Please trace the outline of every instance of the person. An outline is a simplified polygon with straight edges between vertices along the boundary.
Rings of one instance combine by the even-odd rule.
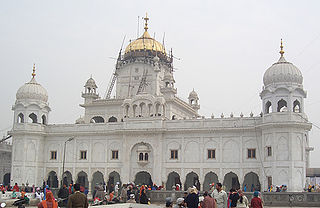
[[[212,196],[216,201],[217,208],[227,208],[227,195],[225,191],[223,190],[222,189],[222,185],[221,183],[217,183],[216,185],[216,189],[213,191]]]
[[[171,198],[169,197],[167,197],[166,200],[165,207],[172,207],[173,203]]]
[[[74,186],[75,193],[69,196],[68,201],[67,207],[69,208],[76,207],[88,208],[88,202],[87,198],[84,194],[80,192],[80,184],[76,183]]]
[[[66,205],[67,207],[67,202],[69,194],[68,189],[67,189],[65,184],[59,189],[58,196],[61,200],[61,206],[65,207]]]
[[[46,193],[46,199],[42,201],[38,204],[38,208],[58,208],[58,206],[57,202],[54,200],[53,193],[50,191]]]
[[[43,198],[43,196],[44,196],[39,187],[36,189],[35,197],[36,196],[35,198],[40,200],[38,201],[42,202]]]
[[[119,193],[119,190],[120,186],[119,188],[120,184],[121,183],[117,182],[116,183],[114,190],[115,197],[117,197]]]
[[[184,198],[178,198],[176,201],[176,206],[175,204],[174,208],[184,208],[183,204],[184,206]]]
[[[186,197],[185,202],[186,203],[188,208],[198,208],[199,201],[199,197],[197,193],[198,193],[196,188],[194,187],[195,188],[191,188],[190,191],[189,195]]]
[[[148,204],[148,199],[146,193],[146,188],[142,188],[141,192],[140,193],[140,204]]]
[[[17,183],[16,182],[13,188],[13,191],[18,192],[19,192],[19,188]]]
[[[237,202],[237,207],[239,207],[248,208],[249,206],[249,202],[246,196],[244,195],[242,190],[238,190],[239,198]]]
[[[232,188],[230,191],[229,199],[230,201],[230,206],[231,208],[235,208],[237,206],[237,202],[240,197],[239,198],[239,194],[235,191],[236,190]]]
[[[216,204],[215,199],[210,196],[206,190],[203,196],[204,196],[204,198],[202,208],[216,208]]]
[[[136,203],[135,196],[135,194],[130,194],[130,196],[128,197],[130,197],[128,201],[126,202],[129,203]]]
[[[125,203],[127,200],[127,185],[125,184],[123,184],[123,186],[121,190],[120,197],[120,201]]]
[[[254,208],[263,208],[262,201],[260,197],[259,198],[259,193],[260,192],[256,191],[254,192],[254,196],[251,200],[251,206],[249,207]]]

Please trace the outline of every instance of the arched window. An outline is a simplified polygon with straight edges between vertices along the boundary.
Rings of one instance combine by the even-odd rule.
[[[268,101],[265,106],[265,113],[267,114],[272,112],[272,105],[270,101]]]
[[[125,117],[129,117],[129,105],[126,105],[125,108]]]
[[[287,106],[287,102],[284,100],[282,99],[279,101],[278,102],[277,112],[282,112],[286,111]]]
[[[136,117],[136,111],[137,105],[133,105],[133,117]]]
[[[93,117],[90,121],[90,123],[104,123],[104,118],[100,116],[97,116]]]
[[[17,122],[20,123],[24,123],[24,115],[21,113],[19,113],[17,118]]]
[[[159,115],[160,105],[158,102],[155,107],[155,116],[158,116]]]
[[[301,113],[300,102],[297,100],[295,100],[293,104],[293,112],[300,113]]]
[[[117,118],[113,116],[109,118],[108,121],[109,122],[117,122]]]
[[[145,153],[145,161],[148,161],[148,153]]]
[[[42,115],[42,124],[45,125],[47,124],[47,120],[45,115]]]
[[[140,110],[139,117],[143,117],[145,113],[145,109],[146,111],[145,107],[146,109],[145,105],[146,107],[145,103],[142,103],[138,106],[140,106]]]
[[[174,114],[172,117],[172,120],[175,120],[176,118]]]
[[[143,161],[144,156],[143,153],[139,153],[139,161]]]
[[[32,123],[37,123],[37,116],[33,113],[32,112],[29,116],[30,120],[31,118]]]

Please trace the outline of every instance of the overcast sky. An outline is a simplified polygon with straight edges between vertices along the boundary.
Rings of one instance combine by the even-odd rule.
[[[217,1],[209,0],[205,1],[169,0],[153,1],[65,0],[48,1],[44,0],[2,0],[0,4],[0,58],[1,76],[0,129],[2,136],[12,127],[13,115],[11,108],[15,101],[15,94],[19,87],[31,79],[32,65],[36,63],[37,73],[36,80],[48,90],[51,110],[49,123],[73,123],[83,112],[79,104],[83,102],[81,95],[85,83],[91,74],[96,81],[100,95],[104,95],[116,61],[109,57],[117,57],[124,35],[126,35],[125,45],[137,37],[137,20],[149,12],[149,31],[151,35],[155,34],[157,40],[162,42],[165,32],[165,45],[167,49],[173,48],[174,55],[180,59],[174,61],[176,85],[179,97],[186,99],[193,87],[200,97],[200,114],[210,117],[212,113],[217,117],[222,113],[229,116],[232,111],[238,117],[242,111],[247,117],[252,112],[256,115],[261,112],[261,101],[259,95],[263,86],[262,78],[266,69],[279,59],[279,46],[281,37],[284,42],[285,58],[296,65],[303,73],[304,87],[308,94],[305,104],[305,110],[311,122],[320,127],[320,95],[319,91],[320,65],[320,1],[281,1],[275,0],[259,1],[253,0]],[[311,155],[311,165],[320,167],[320,130],[314,126],[310,133],[311,143],[315,150]],[[142,21],[140,21],[140,35],[143,30]]]

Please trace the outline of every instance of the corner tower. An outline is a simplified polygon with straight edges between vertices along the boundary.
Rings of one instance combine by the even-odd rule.
[[[309,146],[309,140],[308,133],[311,128],[311,123],[308,122],[306,114],[304,112],[304,100],[307,94],[303,87],[303,77],[301,71],[294,65],[286,60],[284,56],[283,44],[281,39],[280,52],[280,56],[279,60],[266,70],[263,79],[264,85],[260,94],[262,101],[262,106],[263,112],[261,128],[262,136],[262,141],[263,165],[265,177],[264,185],[287,185],[289,191],[301,191],[306,182],[306,168],[308,164]]]

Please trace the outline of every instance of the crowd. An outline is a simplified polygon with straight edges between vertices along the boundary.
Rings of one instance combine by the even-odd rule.
[[[263,208],[263,202],[260,193],[257,191],[254,192],[253,197],[250,202],[247,197],[243,194],[243,190],[239,189],[240,190],[231,189],[228,195],[222,188],[222,183],[217,183],[216,185],[212,184],[210,192],[211,193],[205,192],[202,196],[195,186],[188,189],[188,192],[185,192],[184,197],[176,199],[175,205],[172,197],[166,198],[166,207],[181,208],[233,208],[238,207],[249,208]]]
[[[320,185],[319,184],[313,185],[309,184],[304,190],[304,191],[311,192],[320,192]]]

